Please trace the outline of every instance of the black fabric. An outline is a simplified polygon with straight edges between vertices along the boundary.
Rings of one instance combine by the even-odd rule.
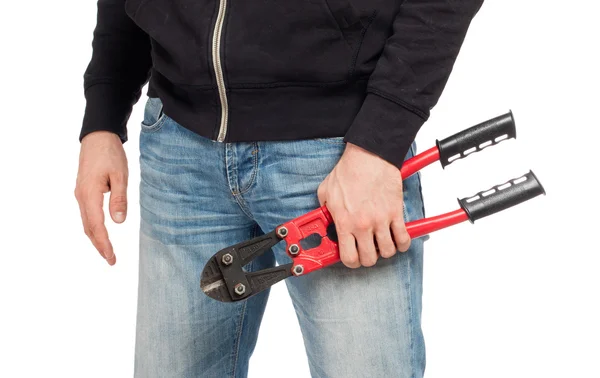
[[[399,166],[421,126],[438,100],[449,76],[469,25],[484,0],[304,0],[240,1],[228,0],[220,50],[229,106],[229,121],[226,141],[283,140],[341,136]],[[80,139],[94,130],[115,131],[125,142],[127,120],[144,84],[150,78],[149,95],[163,100],[165,113],[185,127],[206,137],[216,139],[220,127],[221,108],[212,59],[212,37],[219,5],[219,0],[98,0],[98,23],[94,32],[93,55],[84,77],[87,104]]]

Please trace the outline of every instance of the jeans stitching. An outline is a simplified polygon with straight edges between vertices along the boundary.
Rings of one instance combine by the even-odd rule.
[[[233,366],[231,378],[235,378],[236,375],[237,365],[239,357],[239,350],[241,342],[241,336],[243,329],[243,323],[244,323],[247,304],[247,301],[244,301],[239,317],[240,317],[240,322],[237,330],[236,341],[234,351]]]
[[[256,178],[258,169],[258,156],[259,150],[258,143],[254,141],[253,160],[253,169],[251,177],[249,183],[242,189],[239,192],[240,195],[245,193],[249,191]]]
[[[404,197],[405,192],[405,188],[403,184],[403,213],[405,221],[406,222],[410,221],[409,220],[409,214],[406,203],[408,203],[407,202]],[[412,143],[410,147],[409,152],[411,152],[410,157],[414,157],[416,152],[415,151],[414,143]]]
[[[235,194],[233,196],[235,200],[238,204],[243,212],[247,216],[251,219],[254,219],[253,215],[251,211],[247,205],[245,200],[241,194]]]
[[[406,286],[407,290],[408,316],[408,327],[410,343],[410,364],[411,378],[415,378],[416,354],[414,345],[413,320],[413,303],[414,299],[412,290],[411,259],[412,255],[407,255],[407,273],[406,271],[407,282]],[[410,146],[410,150],[413,156],[416,154],[414,141]],[[410,250],[406,253],[413,253]],[[406,209],[406,204],[403,208]],[[407,216],[407,221],[408,219],[408,213]]]
[[[238,183],[237,168],[235,164],[234,150],[229,142],[224,145],[224,150],[225,168],[228,188],[233,198],[246,216],[253,220],[253,216],[245,202],[245,201],[241,194],[238,190]]]
[[[161,130],[166,122],[167,118],[167,116],[164,112],[160,117],[160,119],[154,124],[150,126],[146,126],[146,125],[142,123],[141,126],[141,131],[145,133],[155,133]]]
[[[228,186],[230,191],[234,197],[238,194],[237,172],[237,168],[235,165],[235,161],[234,150],[228,142],[224,146],[224,150],[225,166],[227,178]]]
[[[408,300],[408,322],[410,345],[411,357],[410,364],[411,378],[415,378],[414,367],[415,367],[416,355],[414,345],[413,324],[413,299],[411,287],[411,256],[407,256],[408,258],[407,280]]]
[[[151,133],[158,132],[164,125],[168,117],[164,112],[162,102],[161,102],[158,109],[156,121],[152,124],[148,125],[144,123],[144,121],[141,122],[141,131],[147,133]],[[146,107],[152,99],[149,98]]]
[[[241,342],[241,337],[243,329],[243,325],[245,318],[246,311],[247,305],[247,301],[244,301],[239,317],[240,317],[240,321],[237,332],[235,349],[234,353],[233,366],[232,374],[231,378],[235,378],[237,366],[237,364],[239,357],[239,350]],[[250,269],[252,269],[253,261],[250,264]]]
[[[240,317],[240,324],[238,328],[237,335],[233,364],[232,378],[235,378],[236,368],[237,368],[237,364],[239,357],[239,350],[241,342],[241,336],[243,329],[243,324],[245,317],[247,305],[247,301],[244,301],[241,312]],[[258,225],[255,225],[252,232],[252,238],[256,237],[258,233]],[[248,265],[248,271],[253,271],[254,267],[254,259]]]

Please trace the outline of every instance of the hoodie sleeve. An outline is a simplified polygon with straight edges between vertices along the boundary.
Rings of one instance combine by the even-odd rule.
[[[483,0],[405,0],[401,6],[393,24],[393,33],[387,40],[382,54],[369,80],[366,99],[345,137],[345,141],[359,146],[400,167],[418,131],[428,118],[430,111],[437,102],[449,77],[471,21],[483,3]]]
[[[86,102],[83,124],[80,135],[80,140],[91,132],[103,130],[116,133],[124,143],[127,139],[126,125],[134,105],[139,99],[143,85],[147,82],[152,64],[150,38],[128,16],[125,11],[125,0],[98,0],[97,24],[94,32],[92,57],[84,75],[84,87]]]

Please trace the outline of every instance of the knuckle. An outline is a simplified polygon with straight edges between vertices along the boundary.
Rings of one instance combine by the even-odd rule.
[[[87,194],[88,190],[86,185],[80,184],[81,185],[77,185],[74,191],[75,199],[76,197],[77,201],[82,202],[87,198]]]
[[[403,217],[402,216],[398,216],[398,214],[395,214],[394,218],[392,218],[392,224],[396,226],[396,227],[400,229],[405,230],[405,222]],[[400,209],[400,214],[402,214],[403,209]]]
[[[399,207],[391,206],[389,208],[388,206],[388,211],[386,213],[387,217],[392,221],[398,221],[398,214],[403,214],[403,210],[402,206]],[[403,222],[403,219],[400,220]]]
[[[400,233],[399,238],[399,243],[402,244],[409,244],[411,240],[409,235],[405,230],[404,232]]]
[[[121,183],[127,183],[128,173],[125,171],[117,170],[119,171],[114,171],[110,174],[110,178],[112,182]]]
[[[381,252],[381,256],[385,258],[389,258],[395,255],[396,253],[396,249],[393,247],[385,247]]]
[[[404,231],[398,233],[398,243],[403,244],[410,243],[410,236],[406,230],[402,230]]]
[[[372,225],[371,219],[369,217],[365,216],[359,216],[354,219],[353,224],[354,222],[354,229],[361,231],[366,231],[370,229]]]
[[[100,230],[100,225],[96,223],[93,223],[88,226],[88,232],[91,234],[89,235],[96,237]]]
[[[365,261],[361,261],[361,265],[365,267],[371,267],[375,265],[376,264],[376,260],[374,259],[368,259]]]
[[[408,238],[398,246],[398,250],[401,252],[406,252],[410,248],[411,242],[410,238]]]
[[[126,205],[127,203],[127,197],[124,195],[114,195],[113,197],[112,195],[110,200],[112,205]]]
[[[361,265],[365,267],[371,267],[375,265],[377,261],[377,257],[369,254],[368,256],[361,256],[360,261]]]
[[[350,219],[347,216],[343,216],[338,219],[337,219],[335,223],[338,236],[341,236],[349,234],[352,228],[352,224]]]
[[[347,254],[341,257],[342,262],[347,266],[350,267],[357,267],[360,263],[358,255],[355,253],[351,254]]]

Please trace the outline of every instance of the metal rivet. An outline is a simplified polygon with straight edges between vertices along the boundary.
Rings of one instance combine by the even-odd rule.
[[[293,267],[293,271],[296,276],[299,276],[303,274],[304,270],[303,265],[297,265]]]
[[[288,232],[287,228],[285,227],[280,227],[277,231],[277,233],[280,237],[285,238],[287,236]]]
[[[291,244],[288,250],[290,254],[295,256],[296,255],[298,254],[300,249],[299,248],[297,244]]]
[[[233,260],[233,256],[229,253],[223,255],[222,259],[222,263],[225,265],[229,265],[232,264]]]
[[[245,285],[241,283],[239,283],[235,285],[234,290],[236,294],[241,296],[242,295],[245,293]]]

